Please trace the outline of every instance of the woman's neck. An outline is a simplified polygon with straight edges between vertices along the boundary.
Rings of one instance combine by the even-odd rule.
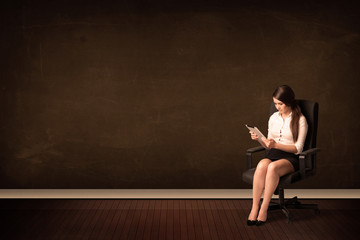
[[[291,114],[291,111],[287,111],[289,112],[285,112],[281,114],[281,116],[284,120],[285,119]]]

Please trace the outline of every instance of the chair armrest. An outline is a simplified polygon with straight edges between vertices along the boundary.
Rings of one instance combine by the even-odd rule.
[[[299,156],[299,170],[302,178],[305,178],[306,170],[305,161],[307,157],[311,155],[315,155],[316,153],[320,151],[320,149],[318,148],[312,148],[300,153]],[[311,166],[312,168],[314,167],[312,166]]]
[[[252,168],[251,164],[252,166],[252,154],[258,152],[265,150],[266,149],[262,146],[256,146],[258,147],[254,147],[247,150],[246,155],[247,165],[247,169],[251,169]]]
[[[258,152],[266,149],[262,146],[258,146],[256,147],[252,147],[254,148],[247,149],[247,153],[253,153]]]
[[[305,156],[305,157],[310,154],[314,154],[320,151],[320,149],[318,148],[311,148],[313,149],[309,149],[305,151],[300,153],[299,156]]]

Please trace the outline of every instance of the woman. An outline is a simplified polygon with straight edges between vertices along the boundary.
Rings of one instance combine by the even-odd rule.
[[[265,157],[257,165],[253,180],[253,199],[252,208],[249,214],[247,222],[248,225],[255,225],[259,226],[265,223],[267,219],[267,211],[272,196],[279,182],[280,177],[293,172],[299,169],[299,161],[298,154],[302,152],[308,128],[306,119],[302,114],[300,108],[295,99],[295,95],[292,89],[286,85],[282,85],[276,89],[273,95],[274,104],[278,111],[271,116],[268,123],[268,138],[263,140],[267,147],[270,148]],[[258,140],[258,136],[250,131],[252,140]],[[263,201],[261,207],[259,205],[263,190],[264,192]]]

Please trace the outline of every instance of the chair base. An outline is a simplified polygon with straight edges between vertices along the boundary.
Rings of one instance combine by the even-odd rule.
[[[271,202],[273,201],[270,202],[268,210],[276,210],[281,209],[287,218],[287,222],[290,223],[291,223],[292,219],[292,216],[289,210],[287,209],[313,209],[317,215],[318,214],[321,213],[320,212],[317,204],[302,204],[299,202],[297,197],[295,197],[286,201],[279,199],[279,203]]]

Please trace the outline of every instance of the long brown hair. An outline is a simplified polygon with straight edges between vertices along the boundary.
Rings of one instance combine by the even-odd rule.
[[[273,96],[276,99],[282,102],[287,106],[291,107],[292,111],[292,119],[290,124],[290,128],[292,133],[294,142],[296,142],[298,137],[299,127],[299,120],[302,114],[300,108],[295,99],[295,94],[293,90],[287,85],[281,85],[274,91]]]

